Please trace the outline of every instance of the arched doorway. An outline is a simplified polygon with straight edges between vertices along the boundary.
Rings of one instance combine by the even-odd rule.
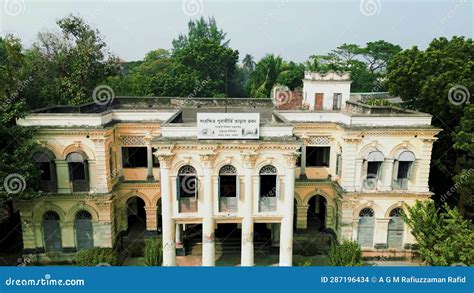
[[[365,208],[360,211],[359,216],[357,236],[357,240],[361,247],[365,247],[369,248],[373,247],[374,233],[374,228],[375,220],[374,213],[373,209],[369,208]]]
[[[323,231],[326,227],[326,220],[327,200],[323,196],[319,195],[314,195],[316,196],[311,197],[308,202],[307,221],[307,228],[308,232],[311,231]]]
[[[62,249],[61,237],[60,218],[56,212],[52,211],[46,211],[43,216],[43,228],[44,246],[45,252],[60,252]]]
[[[128,225],[127,234],[134,234],[138,235],[142,233],[146,230],[146,217],[145,204],[144,200],[139,197],[135,196],[128,199],[126,206],[127,217],[127,221]]]
[[[387,242],[389,248],[394,248],[399,249],[403,248],[404,224],[403,218],[401,216],[404,211],[400,208],[395,208],[390,212],[389,216],[390,218],[388,226],[388,237]]]
[[[90,213],[84,210],[82,210],[76,213],[75,221],[76,241],[76,245],[77,251],[94,247],[93,240],[93,232],[92,217]]]

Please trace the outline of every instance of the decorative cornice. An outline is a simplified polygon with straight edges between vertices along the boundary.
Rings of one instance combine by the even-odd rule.
[[[258,154],[254,152],[242,152],[241,155],[241,159],[242,163],[245,168],[254,168],[256,160],[257,160]]]
[[[217,158],[217,154],[213,153],[208,153],[204,154],[199,154],[200,158],[200,160],[206,169],[207,168],[212,168],[214,165],[215,159]]]

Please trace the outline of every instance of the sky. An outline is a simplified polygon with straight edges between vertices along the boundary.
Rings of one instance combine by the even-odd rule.
[[[40,31],[57,31],[56,21],[71,13],[83,17],[88,23],[97,28],[104,37],[110,52],[126,61],[141,60],[148,51],[160,48],[169,49],[174,38],[187,31],[188,20],[202,17],[214,17],[219,27],[226,32],[232,48],[239,50],[241,59],[247,54],[253,55],[257,60],[269,53],[277,54],[288,60],[302,62],[312,55],[324,54],[344,43],[355,43],[361,45],[371,41],[384,40],[408,48],[415,45],[422,49],[426,48],[433,38],[460,35],[472,38],[474,29],[474,15],[473,0],[436,1],[418,0],[405,1],[375,0],[316,1],[288,0],[262,1],[184,0],[180,1],[122,0],[49,1],[45,0],[0,0],[0,35],[13,34],[21,39],[25,47],[31,46]]]

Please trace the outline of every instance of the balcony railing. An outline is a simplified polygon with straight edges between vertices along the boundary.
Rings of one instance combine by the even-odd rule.
[[[184,213],[197,212],[198,210],[197,198],[191,197],[183,197],[179,199],[179,211],[180,213]]]
[[[223,197],[219,198],[219,211],[221,212],[225,212],[230,213],[237,212],[238,208],[238,204],[237,197]]]
[[[275,197],[260,197],[259,200],[259,211],[262,212],[267,212],[276,211],[277,209],[277,198]]]

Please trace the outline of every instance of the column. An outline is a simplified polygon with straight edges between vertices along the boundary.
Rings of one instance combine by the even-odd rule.
[[[203,237],[202,266],[215,266],[215,234],[214,236],[215,229],[215,225],[213,217],[213,208],[212,177],[212,173],[214,162],[216,155],[214,154],[205,154],[200,156],[201,161],[204,167],[203,190],[204,193],[203,198]]]
[[[242,223],[241,266],[254,266],[254,245],[253,241],[254,233],[254,222],[252,217],[253,211],[252,179],[252,174],[255,163],[257,156],[255,153],[243,153],[241,157],[244,169],[244,198],[242,215],[243,215]]]
[[[58,186],[58,193],[71,193],[71,189],[72,190],[69,178],[69,172],[68,165],[67,161],[63,160],[55,160],[57,178]]]
[[[361,191],[362,189],[362,185],[363,179],[361,178],[367,174],[362,174],[363,164],[363,159],[356,159],[355,162],[355,170],[354,181],[355,191]]]
[[[301,166],[300,167],[301,171],[300,172],[300,179],[307,179],[306,170],[306,146],[304,143],[301,148],[301,157],[300,162]]]
[[[285,177],[284,182],[284,206],[282,210],[283,212],[283,216],[281,224],[280,245],[280,260],[279,262],[280,266],[292,266],[293,246],[293,229],[294,207],[294,184],[295,165],[298,155],[295,153],[286,155],[286,160],[287,160]]]
[[[173,213],[173,202],[170,181],[170,168],[174,155],[170,154],[164,155],[157,155],[160,162],[160,182],[161,186],[162,208],[162,225],[163,259],[163,266],[175,266],[176,264],[175,230],[174,221],[172,217]]]
[[[156,233],[157,229],[157,207],[145,207],[146,215],[146,230],[152,232]]]
[[[382,190],[384,191],[388,191],[392,190],[392,181],[393,171],[394,159],[385,159],[382,166],[383,173],[383,177]]]
[[[356,161],[357,155],[357,146],[361,139],[356,137],[343,137],[344,142],[342,146],[342,156],[341,158],[343,161],[341,173],[342,175],[341,180],[342,186],[346,191],[351,192],[355,191],[356,188],[355,185],[358,185],[359,191],[361,186],[360,177],[360,172],[358,178],[357,171]]]
[[[182,235],[183,231],[182,224],[176,224],[176,233],[175,231],[176,238],[176,242],[177,246],[178,244],[182,244],[182,239],[183,241]]]
[[[296,209],[297,213],[296,218],[297,216],[296,222],[296,226],[297,230],[306,230],[307,228],[307,214],[309,206],[310,205],[297,205]]]
[[[107,170],[109,165],[108,154],[109,150],[106,148],[107,140],[103,138],[95,138],[91,140],[94,142],[94,146],[95,160],[89,160],[89,178],[91,190],[96,193],[108,193],[110,185],[109,186],[108,175]]]
[[[152,182],[155,180],[153,174],[153,158],[151,142],[151,136],[146,136],[145,138],[147,150],[147,181]]]

